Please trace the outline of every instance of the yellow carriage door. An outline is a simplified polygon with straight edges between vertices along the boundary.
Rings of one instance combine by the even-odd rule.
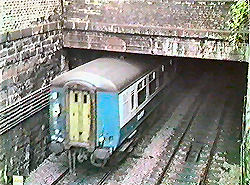
[[[79,142],[83,143],[88,141],[90,133],[90,125],[91,121],[90,110],[91,105],[90,102],[90,97],[89,93],[84,91],[70,90],[69,97],[69,134],[70,142]]]

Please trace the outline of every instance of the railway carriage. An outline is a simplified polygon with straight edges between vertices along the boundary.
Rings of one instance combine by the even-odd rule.
[[[50,121],[51,141],[52,139],[51,148],[52,152],[60,152],[64,150],[69,150],[69,158],[74,150],[74,157],[81,162],[90,158],[91,163],[96,166],[103,166],[110,157],[113,152],[125,146],[126,141],[136,133],[138,127],[142,122],[157,105],[159,93],[164,86],[170,82],[173,77],[173,68],[170,62],[161,63],[154,61],[145,61],[145,59],[139,59],[135,60],[129,59],[103,58],[99,58],[67,72],[55,78],[52,82],[51,88],[50,109],[50,113],[51,117]]]

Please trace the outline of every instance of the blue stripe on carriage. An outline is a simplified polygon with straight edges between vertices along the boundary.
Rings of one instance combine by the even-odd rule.
[[[109,92],[97,92],[97,146],[101,145],[98,142],[100,137],[103,136],[105,140],[104,141],[103,147],[109,147],[116,148],[119,143],[120,134],[119,113],[119,104],[118,95],[117,93]]]

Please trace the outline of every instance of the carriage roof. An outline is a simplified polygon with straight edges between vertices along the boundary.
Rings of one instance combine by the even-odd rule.
[[[128,86],[139,78],[152,70],[157,67],[156,62],[149,61],[141,58],[136,60],[125,59],[107,58],[99,58],[78,67],[55,78],[52,82],[52,86],[63,86],[66,82],[71,81],[84,81],[89,83],[95,86],[99,91],[103,91],[120,92]]]

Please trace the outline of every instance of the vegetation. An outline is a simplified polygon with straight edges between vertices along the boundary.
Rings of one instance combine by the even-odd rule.
[[[246,57],[246,60],[250,62],[250,55],[249,32],[250,28],[249,27],[250,24],[249,19],[250,15],[249,0],[237,0],[231,7],[230,12],[229,12],[231,17],[229,21],[228,20],[228,25],[231,31],[231,33],[229,39],[234,48],[237,53],[241,54]],[[241,151],[241,164],[242,168],[241,172],[242,176],[241,180],[241,184],[245,185],[250,184],[250,128],[250,122],[249,115],[244,115],[243,123],[247,124],[245,125],[243,129],[243,134],[243,139]],[[249,114],[250,104],[249,105],[250,96],[249,91],[248,89],[246,109],[246,114]],[[248,43],[248,47],[243,47],[246,46]],[[250,80],[249,78],[250,76],[248,76],[248,80]],[[249,119],[244,119],[247,118]]]
[[[248,48],[246,52],[246,48],[244,47],[248,42],[249,44],[249,12],[250,14],[248,0],[238,0],[232,5],[229,14],[230,12],[230,20],[227,22],[230,30],[231,32],[229,39],[231,43],[234,47],[235,51],[246,56],[247,58],[249,51],[249,49]]]
[[[241,154],[242,154],[241,162],[242,166],[242,184],[245,185],[250,184],[250,133],[248,129],[248,132],[246,132],[243,139],[242,148]]]
[[[240,183],[240,166],[238,165],[234,165],[226,163],[224,163],[224,169],[227,169],[227,171],[223,171],[220,175],[221,177],[218,183],[220,185],[239,185]]]
[[[4,169],[0,170],[0,184],[8,184],[7,169],[7,165],[5,165]]]

